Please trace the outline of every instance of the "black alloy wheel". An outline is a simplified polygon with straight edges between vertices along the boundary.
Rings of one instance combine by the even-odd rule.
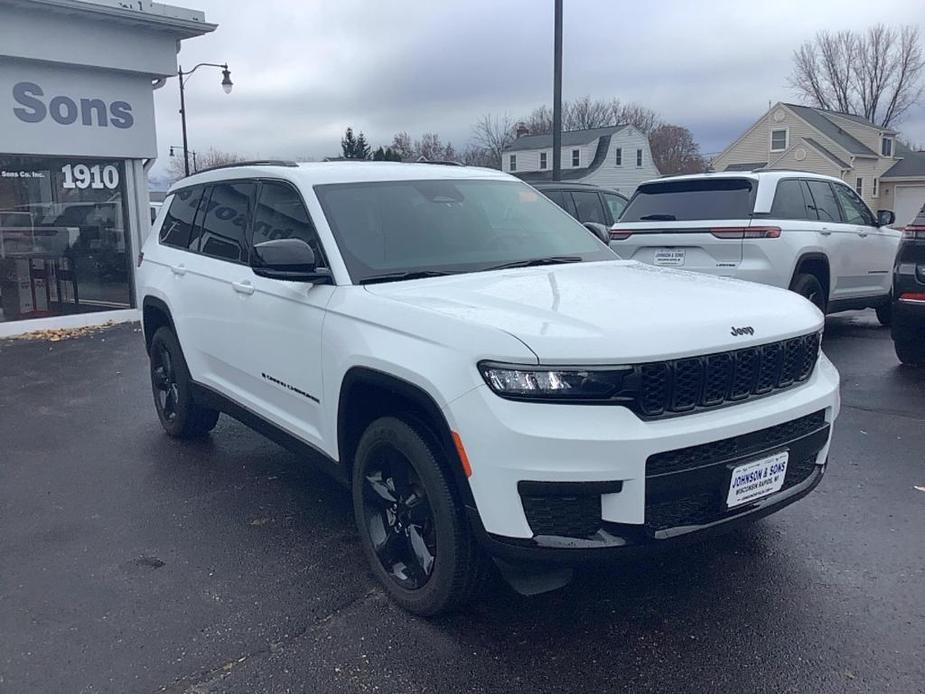
[[[362,485],[364,520],[374,551],[385,572],[400,586],[408,590],[415,590],[424,586],[433,574],[437,553],[434,515],[422,482],[412,465],[400,451],[384,442],[371,452],[371,458],[366,467]]]
[[[179,396],[176,367],[165,342],[160,342],[154,346],[151,355],[151,361],[152,383],[155,395],[155,402],[158,413],[166,423],[172,423],[176,421]]]

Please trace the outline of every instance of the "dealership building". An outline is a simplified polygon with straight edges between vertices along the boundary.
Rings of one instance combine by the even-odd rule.
[[[180,41],[214,31],[201,12],[143,0],[0,0],[0,337],[36,329],[79,326],[113,320],[137,318],[133,275],[139,248],[151,225],[146,173],[157,155],[153,92],[176,74]]]

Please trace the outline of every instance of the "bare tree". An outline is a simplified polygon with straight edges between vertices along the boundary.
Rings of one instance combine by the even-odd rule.
[[[910,107],[919,101],[923,93],[922,76],[924,64],[919,29],[910,25],[898,29],[876,24],[863,33],[851,31],[830,32],[824,31],[817,33],[814,39],[803,44],[794,53],[790,84],[807,102],[818,107],[861,116],[885,128],[899,121]]]
[[[227,152],[210,147],[206,152],[198,152],[195,157],[190,153],[191,174],[204,169],[225,165],[245,160],[245,156],[235,153]],[[167,167],[167,176],[173,182],[185,176],[184,163],[181,149],[177,156],[171,157]]]
[[[411,138],[405,130],[394,135],[391,147],[392,151],[398,155],[402,160],[411,159],[414,153],[414,146]]]
[[[456,161],[458,156],[452,144],[450,143],[443,144],[438,133],[425,133],[420,140],[415,141],[410,159],[423,159],[429,161]]]
[[[656,112],[638,104],[621,102],[618,98],[606,99],[593,99],[588,95],[572,101],[563,102],[563,131],[580,130],[624,124],[633,125],[647,135],[662,123]],[[536,107],[526,118],[521,119],[531,134],[549,134],[552,130],[552,111],[547,105]]]
[[[699,147],[688,129],[677,125],[663,124],[653,130],[649,136],[650,147],[652,152],[653,161],[662,174],[677,174],[700,173],[707,170],[707,163],[701,154]]]
[[[485,154],[484,160],[489,167],[500,169],[503,151],[515,140],[514,123],[508,115],[493,115],[489,113],[482,116],[473,127],[473,142],[475,146],[484,150]]]

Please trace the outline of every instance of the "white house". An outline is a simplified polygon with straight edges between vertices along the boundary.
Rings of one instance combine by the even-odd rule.
[[[588,183],[610,188],[629,196],[641,182],[660,175],[652,159],[648,138],[640,131],[629,124],[563,132],[561,151],[561,180]],[[552,181],[552,134],[535,135],[521,134],[503,153],[502,170],[517,176],[528,183]]]
[[[925,152],[912,150],[899,141],[895,130],[881,127],[859,116],[793,104],[779,102],[712,161],[713,170],[720,171],[778,169],[806,171],[839,177],[853,187],[873,210],[888,209],[895,211],[897,225],[908,225],[925,202]]]

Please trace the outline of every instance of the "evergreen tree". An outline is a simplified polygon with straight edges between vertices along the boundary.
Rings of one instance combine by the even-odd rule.
[[[366,160],[370,158],[371,149],[364,135],[361,131],[357,138],[353,158]]]
[[[353,133],[352,127],[347,127],[346,129],[344,138],[341,140],[342,154],[343,157],[349,159],[356,158],[355,153],[356,151],[357,141]]]
[[[372,159],[375,161],[384,161],[388,160],[386,151],[382,148],[384,147],[380,146],[373,152]]]

